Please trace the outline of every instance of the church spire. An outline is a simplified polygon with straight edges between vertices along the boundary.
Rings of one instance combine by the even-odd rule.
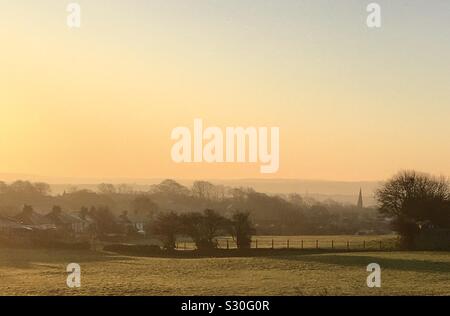
[[[359,196],[358,198],[357,207],[361,209],[363,208],[363,202],[362,193],[362,189],[360,188]]]

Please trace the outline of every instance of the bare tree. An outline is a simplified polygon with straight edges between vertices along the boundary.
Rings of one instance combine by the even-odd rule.
[[[116,189],[114,185],[112,184],[102,183],[100,184],[99,184],[97,188],[99,192],[99,193],[103,194],[108,195],[116,193]]]
[[[438,178],[425,174],[412,171],[403,171],[396,175],[386,183],[376,192],[376,196],[380,213],[386,216],[392,220],[393,229],[399,233],[401,237],[403,246],[407,248],[413,248],[415,238],[418,233],[422,223],[428,222],[437,227],[449,225],[443,220],[450,217],[450,213],[448,213],[448,205],[450,197],[450,192],[447,180],[443,178]]]
[[[210,200],[217,199],[217,190],[216,192],[215,187],[212,183],[205,181],[195,181],[193,184],[192,188],[192,192],[194,196],[199,198],[201,199]]]
[[[51,188],[49,184],[41,182],[38,182],[33,184],[34,187],[37,192],[42,195],[47,195],[51,193]]]
[[[117,193],[122,194],[133,194],[134,192],[134,190],[132,186],[127,184],[118,184],[116,188]]]

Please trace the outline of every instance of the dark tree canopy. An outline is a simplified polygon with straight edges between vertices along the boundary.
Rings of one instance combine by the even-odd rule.
[[[355,234],[361,232],[370,232],[374,234],[381,234],[391,232],[386,222],[378,216],[377,209],[368,207],[358,210],[354,205],[333,202],[325,200],[321,202],[309,197],[297,195],[269,194],[256,191],[252,188],[223,186],[204,181],[197,181],[189,188],[173,180],[164,180],[160,184],[150,185],[121,184],[115,185],[105,183],[98,186],[96,191],[94,186],[79,188],[70,186],[58,191],[57,185],[55,194],[50,194],[49,185],[24,181],[18,181],[11,183],[0,182],[0,214],[6,216],[14,216],[21,211],[23,204],[33,205],[37,213],[45,213],[55,205],[59,205],[66,212],[73,212],[84,207],[108,208],[116,218],[125,210],[129,210],[130,220],[145,223],[154,219],[157,213],[172,210],[180,214],[194,212],[198,210],[211,209],[224,216],[230,216],[230,210],[247,210],[251,212],[253,222],[258,234],[266,235],[339,234]],[[108,219],[102,227],[110,231],[114,225]],[[436,212],[436,217],[443,216],[441,212]],[[86,209],[81,214],[86,217]]]
[[[181,223],[179,215],[173,212],[169,212],[167,213],[162,213],[158,215],[154,221],[150,224],[149,230],[154,234],[158,235],[162,237],[163,244],[165,249],[172,250],[176,247],[176,235],[180,233],[181,229]]]
[[[147,218],[152,218],[158,210],[158,205],[146,195],[138,195],[131,203],[131,207],[134,214],[143,215],[149,217]]]
[[[220,231],[224,231],[228,228],[229,222],[227,219],[211,209],[207,209],[202,213],[195,212],[184,214],[181,217],[182,224],[184,229],[184,233],[193,239],[198,249],[213,249],[217,247],[215,239],[218,235]]]
[[[236,240],[237,247],[240,249],[247,249],[251,247],[252,234],[254,234],[255,230],[252,223],[250,219],[250,212],[235,211],[232,215],[230,229],[231,227],[231,234]]]
[[[423,225],[430,225],[437,228],[449,228],[449,222],[448,218],[450,218],[449,207],[450,192],[447,180],[443,178],[438,178],[425,174],[412,171],[403,171],[396,175],[381,187],[376,193],[380,213],[391,219],[394,230],[398,232],[402,238],[404,245],[409,248],[413,247],[414,239]]]

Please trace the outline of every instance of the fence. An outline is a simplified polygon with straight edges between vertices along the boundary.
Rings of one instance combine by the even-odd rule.
[[[327,239],[319,238],[315,239],[309,238],[305,239],[293,238],[272,238],[262,237],[252,239],[251,246],[252,249],[300,249],[345,250],[386,250],[395,248],[395,244],[393,240],[370,239],[350,239],[346,240],[341,238],[339,239]],[[216,240],[219,249],[237,249],[236,241],[231,238],[217,238]],[[182,241],[175,243],[178,250],[191,250],[196,248],[194,243],[191,241]]]

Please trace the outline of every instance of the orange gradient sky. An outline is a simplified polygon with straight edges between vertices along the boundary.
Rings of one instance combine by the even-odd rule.
[[[277,178],[315,178],[335,180],[376,180],[385,178],[401,169],[411,168],[450,176],[450,3],[446,1],[377,1],[382,5],[383,25],[378,31],[366,28],[366,1],[237,1],[185,0],[137,1],[78,1],[82,8],[82,27],[76,31],[66,27],[65,1],[0,1],[0,173],[25,173],[58,177],[197,178],[259,178],[259,164],[174,164],[170,155],[172,129],[178,126],[192,127],[194,118],[202,118],[206,126],[278,126],[280,130],[280,168],[278,173],[263,176]]]

